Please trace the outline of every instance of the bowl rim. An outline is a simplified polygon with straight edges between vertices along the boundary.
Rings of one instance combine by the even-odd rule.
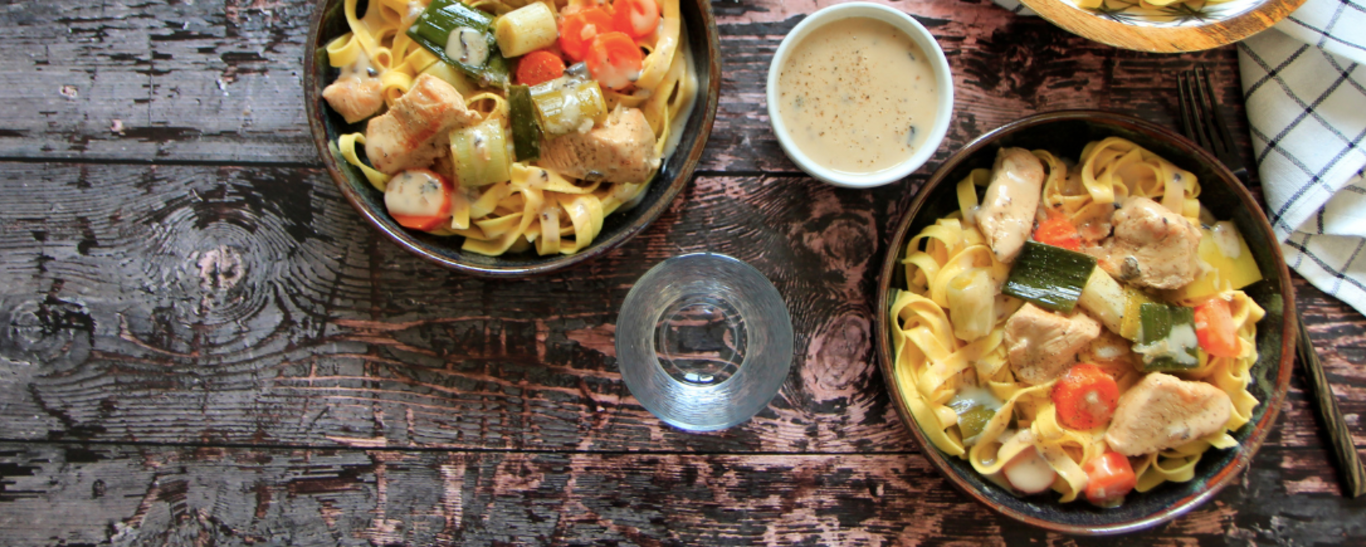
[[[947,58],[934,35],[914,17],[904,11],[884,5],[858,1],[827,6],[805,17],[784,37],[770,62],[765,87],[766,106],[771,128],[785,154],[799,168],[813,178],[834,186],[859,189],[879,187],[903,179],[922,167],[932,159],[946,137],[954,110],[954,85],[951,68]],[[923,52],[927,52],[936,78],[941,83],[936,108],[939,114],[924,144],[903,162],[877,172],[858,174],[838,171],[819,165],[800,150],[792,140],[780,115],[776,98],[780,70],[797,44],[812,32],[824,25],[855,17],[873,18],[890,24],[910,37]]]
[[[1112,20],[1070,4],[1065,0],[1020,0],[1023,4],[1056,26],[1088,39],[1118,48],[1158,53],[1175,53],[1207,50],[1237,42],[1270,28],[1301,6],[1306,0],[1266,0],[1243,13],[1224,20],[1195,25],[1183,25],[1167,27],[1151,27],[1131,25]]]
[[[953,169],[984,148],[991,147],[1000,136],[1059,121],[1092,121],[1127,125],[1174,140],[1214,167],[1217,174],[1227,183],[1257,224],[1268,234],[1273,233],[1262,209],[1248,191],[1218,159],[1193,142],[1167,128],[1132,116],[1095,110],[1064,110],[1036,114],[1015,120],[975,138],[943,162],[918,193],[912,204],[896,224],[879,274],[875,305],[876,350],[879,358],[879,367],[898,414],[915,439],[925,457],[958,489],[999,514],[1033,526],[1073,535],[1092,536],[1124,534],[1153,527],[1181,516],[1213,497],[1249,465],[1275,421],[1286,397],[1294,358],[1298,320],[1294,310],[1294,293],[1288,270],[1279,247],[1274,245],[1270,249],[1280,280],[1279,286],[1284,306],[1281,352],[1275,386],[1269,399],[1260,402],[1267,409],[1232,461],[1209,477],[1205,488],[1153,513],[1135,520],[1091,526],[1064,524],[1021,512],[992,502],[951,468],[946,456],[929,442],[914,419],[893,378],[894,359],[889,331],[890,311],[887,305],[897,259],[906,240],[911,223],[929,200],[930,190],[943,183]]]
[[[425,249],[427,245],[402,228],[394,229],[380,220],[380,213],[365,206],[357,191],[349,182],[329,148],[321,87],[315,81],[317,58],[316,54],[325,15],[330,6],[342,0],[320,0],[314,3],[304,50],[304,74],[302,79],[306,113],[312,139],[325,168],[343,196],[370,226],[399,247],[428,261],[458,272],[482,278],[518,278],[538,276],[564,270],[598,258],[633,238],[657,220],[690,182],[703,154],[712,130],[719,101],[721,81],[721,60],[718,30],[711,3],[705,0],[694,1],[703,22],[703,32],[707,38],[706,49],[711,52],[707,68],[708,84],[698,97],[691,115],[702,115],[698,138],[685,150],[681,142],[672,154],[686,154],[674,178],[658,199],[646,207],[637,222],[606,238],[595,239],[588,248],[571,255],[558,255],[552,261],[527,265],[480,265],[451,259]]]

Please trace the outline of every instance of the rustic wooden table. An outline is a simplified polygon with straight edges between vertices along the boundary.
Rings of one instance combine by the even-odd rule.
[[[0,111],[0,189],[0,362],[0,545],[25,545],[688,544],[1086,543],[1366,543],[1366,501],[1343,499],[1298,374],[1276,427],[1242,480],[1193,513],[1149,532],[1104,542],[1060,537],[998,517],[949,486],[922,456],[890,403],[870,345],[875,265],[886,251],[887,226],[906,207],[928,171],[875,191],[839,191],[800,175],[782,154],[767,124],[762,86],[774,47],[802,15],[829,1],[716,1],[725,66],[721,105],[706,157],[694,182],[654,226],[606,258],[561,275],[522,281],[486,281],[453,274],[401,252],[362,223],[324,172],[307,133],[302,101],[302,48],[311,1],[53,0],[0,5]],[[617,309],[634,280],[667,256],[706,249],[738,256],[767,274],[787,298],[798,338],[791,376],[777,397],[755,420],[722,433],[695,436],[662,425],[630,396],[617,373],[612,340]],[[979,0],[907,0],[891,3],[918,16],[938,36],[953,66],[958,102],[947,143],[930,168],[972,137],[1027,113],[1081,107],[1128,112],[1172,126],[1177,72],[1200,64],[1211,68],[1222,102],[1234,109],[1245,158],[1251,158],[1233,47],[1189,55],[1148,55],[1101,46]],[[1297,297],[1358,442],[1366,442],[1358,417],[1366,410],[1366,318],[1296,279]]]

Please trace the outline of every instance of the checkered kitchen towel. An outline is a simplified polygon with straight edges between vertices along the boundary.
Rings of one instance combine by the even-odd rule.
[[[1259,172],[1268,206],[1267,212],[1289,265],[1317,287],[1366,313],[1366,180],[1362,179],[1366,163],[1366,0],[1307,0],[1303,6],[1271,30],[1254,36],[1239,44],[1241,76]],[[999,5],[1021,15],[1034,14],[1017,0],[993,0]]]
[[[1362,180],[1366,162],[1366,0],[1309,0],[1273,30],[1253,36],[1239,44],[1241,76],[1257,163],[1268,207],[1267,213],[1289,265],[1317,287],[1366,313],[1366,180]]]

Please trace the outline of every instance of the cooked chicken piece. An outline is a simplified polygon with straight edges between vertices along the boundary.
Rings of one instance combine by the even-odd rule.
[[[342,68],[341,75],[323,90],[322,96],[336,112],[342,115],[347,123],[355,123],[376,114],[383,106],[382,85],[367,60],[362,57],[352,64]]]
[[[1113,217],[1114,235],[1098,246],[1084,247],[1084,251],[1096,257],[1100,266],[1118,280],[1158,289],[1177,289],[1193,281],[1200,269],[1196,259],[1201,233],[1199,226],[1148,198],[1134,197],[1126,200]]]
[[[365,150],[369,160],[379,171],[392,174],[408,169],[429,166],[437,156],[446,152],[450,129],[462,127],[478,121],[480,115],[467,109],[463,97],[449,83],[428,74],[422,74],[414,82],[411,88],[395,102],[387,113],[369,120],[365,134],[366,140]]]
[[[1018,379],[1031,385],[1044,384],[1056,378],[1074,364],[1077,353],[1099,336],[1101,328],[1098,322],[1084,313],[1078,312],[1066,316],[1044,310],[1031,304],[1027,303],[1007,320],[1004,335],[1008,351],[1008,361]]]
[[[604,124],[585,133],[572,132],[547,141],[543,147],[539,165],[570,177],[611,182],[630,183],[645,182],[660,165],[660,160],[655,150],[655,137],[644,115],[639,109],[618,107],[608,117]]]
[[[1045,176],[1042,162],[1028,150],[1021,148],[1002,148],[998,153],[992,172],[992,177],[977,215],[977,222],[989,246],[1000,261],[1010,263],[1016,258],[1032,231]]]
[[[1126,456],[1137,456],[1179,446],[1190,441],[1221,430],[1228,422],[1232,409],[1231,399],[1226,393],[1213,385],[1197,381],[1186,381],[1170,375],[1155,372],[1149,374],[1120,397],[1114,416],[1104,439],[1114,451]]]

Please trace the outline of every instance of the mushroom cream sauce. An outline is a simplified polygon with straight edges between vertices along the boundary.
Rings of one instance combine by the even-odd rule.
[[[800,151],[825,168],[852,173],[870,173],[888,169],[909,158],[927,137],[937,118],[938,86],[927,57],[907,34],[888,23],[867,17],[853,17],[832,22],[812,31],[799,42],[778,76],[779,112],[788,133]]]

